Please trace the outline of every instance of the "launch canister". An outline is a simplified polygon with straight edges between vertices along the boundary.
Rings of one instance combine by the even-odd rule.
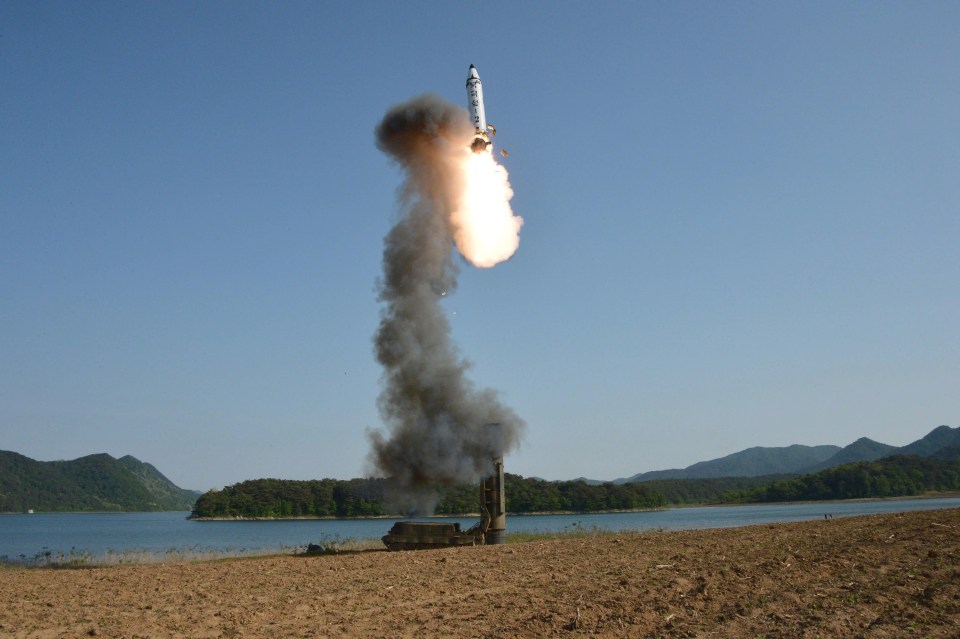
[[[486,120],[483,98],[482,84],[475,66],[471,64],[466,82],[466,86],[470,119],[475,129],[475,137],[471,145],[472,150],[478,153],[486,149],[490,142],[487,131],[488,126]]]

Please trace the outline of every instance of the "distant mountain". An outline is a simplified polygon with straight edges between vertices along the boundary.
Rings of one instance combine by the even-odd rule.
[[[864,461],[874,461],[893,454],[898,451],[897,447],[874,441],[866,437],[862,437],[839,451],[825,461],[802,470],[802,474],[816,472],[848,463]]]
[[[579,477],[570,481],[577,482],[581,482],[588,485],[595,486],[601,485],[608,482],[601,480],[590,479],[585,477]],[[540,478],[531,477],[530,479],[537,479],[541,481],[547,481]]]
[[[83,511],[155,511],[190,510],[201,493],[178,488],[151,465],[128,456],[118,460],[107,454],[96,454],[69,461],[40,462],[11,451],[0,451],[0,512],[23,512],[28,510],[64,512]]]
[[[776,475],[797,474],[805,468],[821,463],[841,451],[840,447],[831,445],[815,446],[792,445],[785,447],[753,447],[718,459],[696,463],[686,468],[645,472],[629,478],[615,480],[614,483],[622,484],[663,479],[697,479],[727,477],[753,477],[767,475]]]
[[[689,479],[685,469],[666,469],[664,470],[650,471],[637,474],[627,478],[620,478],[613,480],[613,484],[624,484],[656,480],[681,479]]]
[[[683,469],[672,469],[644,472],[631,477],[612,480],[616,484],[621,484],[659,480],[720,478],[725,477],[755,477],[763,475],[802,475],[821,471],[854,462],[870,462],[886,458],[893,455],[911,455],[923,457],[938,456],[938,451],[945,451],[948,457],[954,448],[960,449],[960,427],[954,428],[944,425],[936,428],[921,439],[899,448],[885,444],[863,437],[843,448],[830,445],[809,447],[800,445],[784,447],[754,447],[718,459],[700,462]]]
[[[939,450],[929,457],[931,458],[950,461],[953,460],[960,459],[960,445],[950,445]]]
[[[949,446],[960,445],[960,427],[956,428],[951,428],[945,425],[941,425],[933,430],[922,438],[896,450],[896,454],[903,455],[915,455],[923,457],[934,455],[940,450]]]

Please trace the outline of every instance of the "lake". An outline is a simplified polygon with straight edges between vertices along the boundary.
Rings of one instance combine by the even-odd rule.
[[[186,512],[159,513],[92,513],[0,515],[0,557],[12,561],[29,560],[43,553],[97,557],[120,555],[134,559],[161,559],[165,556],[181,554],[189,556],[261,554],[271,552],[288,552],[311,543],[327,544],[352,540],[378,539],[392,527],[393,519],[264,521],[189,521]],[[556,515],[518,515],[508,517],[508,532],[571,532],[579,528],[624,531],[701,529],[817,519],[827,514],[835,517],[960,507],[960,498],[869,501],[675,508],[666,510],[623,513]],[[437,518],[430,521],[456,521],[468,528],[477,518]]]

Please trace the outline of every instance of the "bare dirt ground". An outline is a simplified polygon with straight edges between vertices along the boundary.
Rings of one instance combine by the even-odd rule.
[[[515,637],[876,637],[960,637],[960,509],[712,530],[608,535],[486,547],[397,553],[371,552],[337,556],[277,557],[163,565],[131,565],[65,570],[7,567],[0,570],[0,636],[5,637]]]

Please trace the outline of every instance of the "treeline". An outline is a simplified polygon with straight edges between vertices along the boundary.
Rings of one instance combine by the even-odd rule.
[[[715,504],[727,501],[730,493],[737,493],[774,482],[794,478],[795,474],[779,474],[773,475],[746,477],[728,477],[693,479],[664,479],[643,481],[642,485],[659,494],[670,504],[679,505],[704,504]]]
[[[593,512],[609,510],[633,510],[663,507],[669,505],[665,498],[641,483],[625,484],[604,483],[597,485],[590,485],[582,481],[549,482],[542,480],[522,477],[508,474],[505,481],[507,511],[514,513],[553,512],[571,511],[576,512]]]
[[[617,485],[610,483],[591,485],[579,480],[571,481],[551,482],[507,473],[505,477],[506,508],[509,513],[524,514],[543,512],[594,512],[616,510],[640,510],[667,506],[668,502],[659,494],[640,484]],[[442,490],[436,510],[436,514],[453,515],[476,512],[479,504],[479,487],[474,484],[460,485]]]
[[[320,480],[304,481],[269,479],[258,479],[239,483],[217,491],[209,491],[198,499],[191,514],[192,518],[237,518],[342,517],[373,516],[404,513],[390,512],[387,497],[393,489],[390,481],[384,479]],[[611,483],[593,486],[580,481],[552,482],[525,478],[507,473],[505,477],[506,506],[509,513],[553,512],[569,511],[582,512],[646,509],[669,505],[665,499],[642,484],[615,485]],[[479,506],[479,485],[462,484],[448,487],[438,487],[437,514],[458,515],[478,512]]]
[[[830,500],[918,495],[926,492],[960,490],[960,456],[942,457],[924,457],[897,455],[872,462],[860,462],[848,464],[819,472],[727,494],[725,501],[738,502],[776,502]]]
[[[509,474],[505,476],[506,507],[509,513],[589,512],[649,509],[678,504],[832,500],[916,495],[931,491],[960,490],[960,448],[934,457],[896,456],[873,462],[857,462],[798,477],[768,476],[762,477],[658,480],[625,484],[608,483],[593,485],[580,481],[552,482]],[[394,489],[390,481],[383,479],[322,480],[306,481],[261,479],[244,482],[206,493],[197,500],[191,516],[195,518],[227,518],[352,517],[408,514],[390,510],[388,497]],[[435,512],[444,515],[461,515],[478,512],[479,504],[479,487],[473,483],[437,488],[438,499]]]
[[[327,479],[306,481],[271,479],[256,479],[228,486],[221,490],[211,490],[199,497],[192,510],[191,518],[238,518],[346,517],[385,515],[382,505],[386,479],[361,479],[343,480]]]

